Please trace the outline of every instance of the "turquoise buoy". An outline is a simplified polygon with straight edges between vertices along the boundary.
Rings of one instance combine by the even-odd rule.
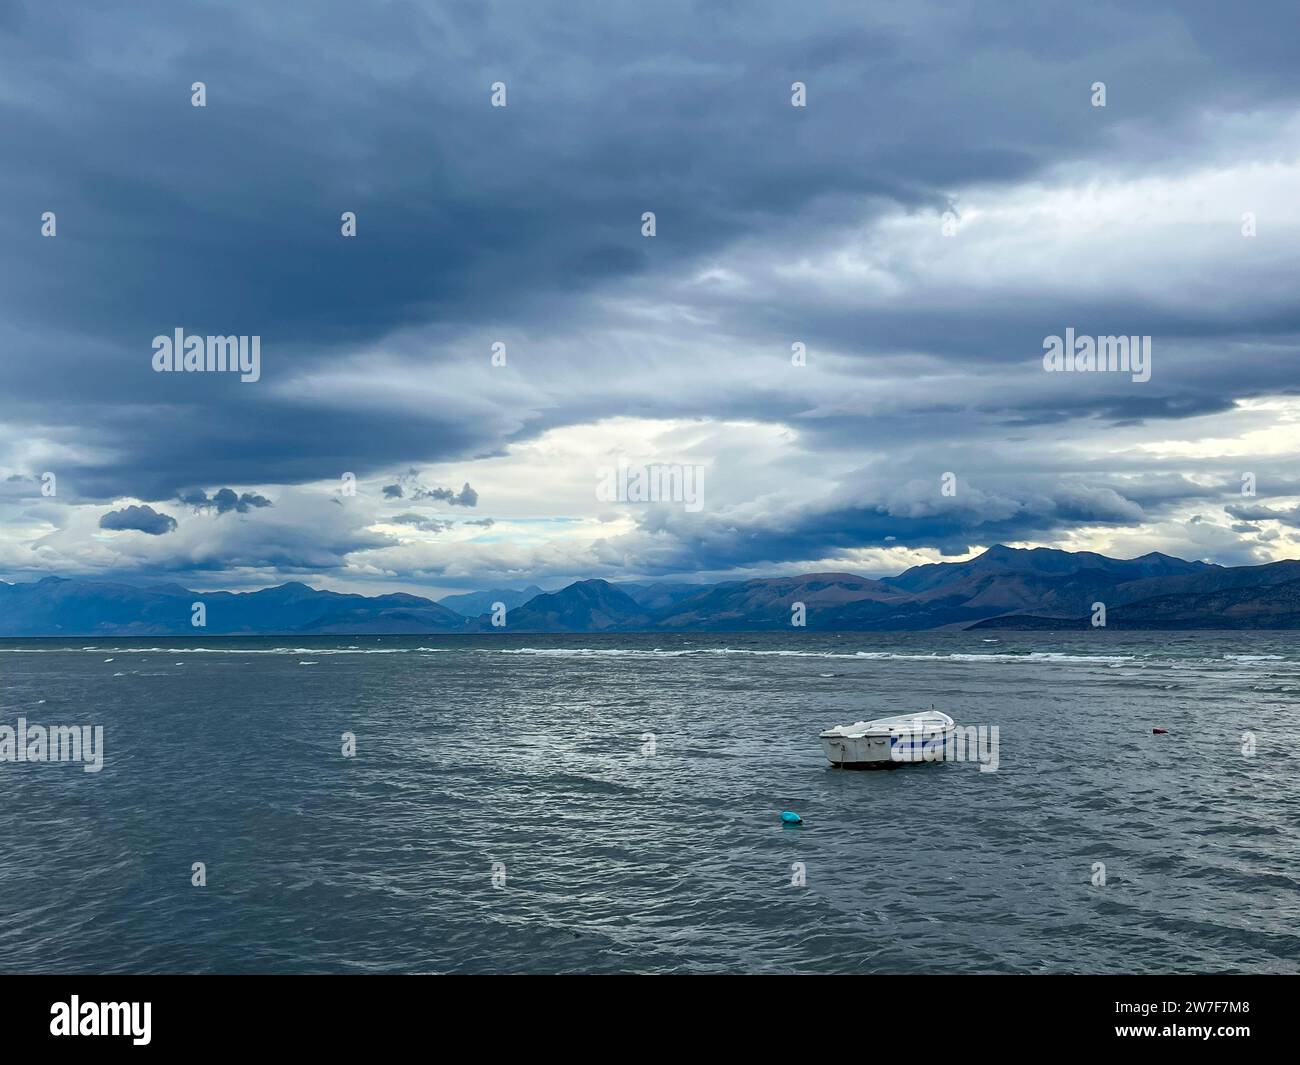
[[[792,811],[782,811],[781,816],[782,823],[791,824],[802,824],[802,819],[800,815]]]

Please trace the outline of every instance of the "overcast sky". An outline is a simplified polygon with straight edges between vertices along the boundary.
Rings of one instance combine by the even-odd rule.
[[[583,578],[690,580],[825,570],[881,575],[1001,542],[1249,564],[1300,555],[1300,373],[1300,36],[1294,4],[1132,3],[589,3],[398,2],[57,4],[0,0],[0,353],[0,578],[25,581],[52,574],[244,589],[292,579],[343,590],[441,592]],[[185,334],[260,336],[260,374],[155,372],[153,338]],[[1151,374],[1045,372],[1046,337],[1151,336]],[[698,467],[701,505],[609,501],[597,491],[602,468],[620,462]]]

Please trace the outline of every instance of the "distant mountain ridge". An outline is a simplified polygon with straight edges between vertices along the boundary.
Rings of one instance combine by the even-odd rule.
[[[1106,604],[1106,628],[1115,629],[1172,630],[1207,629],[1300,629],[1300,561],[1286,560],[1260,566],[1227,568],[1209,567],[1201,572],[1162,579],[1145,579],[1123,584]],[[1031,614],[1004,615],[983,620],[971,628],[1056,629],[1081,629],[1093,626],[1091,612],[1080,612],[1079,616],[1066,617]]]
[[[966,562],[926,564],[880,580],[836,572],[704,584],[581,580],[555,591],[497,589],[445,597],[441,602],[403,593],[369,596],[316,590],[296,581],[254,592],[194,592],[173,584],[137,587],[117,582],[46,578],[30,584],[0,583],[0,636],[315,635],[508,632],[731,631],[783,631],[801,613],[805,628],[820,631],[895,631],[943,628],[1078,628],[1090,625],[1094,602],[1105,603],[1107,627],[1166,629],[1213,628],[1300,628],[1300,561],[1288,560],[1259,566],[1226,567],[1154,553],[1127,560],[1086,552],[994,546]],[[505,626],[492,625],[491,603],[506,604]],[[206,626],[193,626],[193,603],[203,603]]]
[[[373,597],[317,590],[297,582],[246,593],[190,591],[172,584],[137,588],[123,584],[47,577],[33,584],[0,584],[0,636],[260,635],[297,633],[307,635],[392,634],[463,630],[468,624],[465,618],[430,600],[402,593]],[[194,603],[203,604],[204,626],[194,626]]]
[[[506,628],[512,631],[575,632],[594,632],[633,628],[643,621],[648,623],[650,615],[630,596],[605,580],[594,579],[576,582],[557,592],[541,594],[508,615]]]
[[[465,617],[476,617],[482,614],[491,612],[495,603],[501,602],[507,610],[520,606],[534,597],[543,593],[543,589],[535,585],[530,585],[524,589],[498,589],[449,595],[438,600],[439,605],[445,606]]]

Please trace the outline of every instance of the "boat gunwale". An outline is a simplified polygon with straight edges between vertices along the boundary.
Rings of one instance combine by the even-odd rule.
[[[851,725],[837,725],[819,733],[819,739],[855,739],[896,736],[900,733],[925,739],[955,731],[956,725],[951,716],[935,710],[926,710],[914,715],[900,715],[868,721],[856,722]],[[890,724],[893,722],[914,722],[919,720],[923,722],[920,728],[914,728],[909,725]],[[838,731],[852,728],[852,732]]]

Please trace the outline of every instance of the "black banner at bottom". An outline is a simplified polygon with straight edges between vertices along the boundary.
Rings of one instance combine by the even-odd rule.
[[[352,976],[9,976],[0,979],[5,1006],[5,1049],[104,1051],[111,1044],[134,1052],[263,1050],[400,1051],[415,1038],[449,1050],[448,1039],[467,1039],[491,1053],[517,1045],[526,1051],[562,1039],[568,1049],[656,1044],[683,1052],[688,1032],[702,1032],[704,1045],[759,1041],[767,1051],[807,1051],[818,1042],[879,1049],[975,1045],[998,1050],[1060,1046],[1072,1049],[1154,1043],[1201,1044],[1217,1053],[1239,1044],[1273,1045],[1293,1032],[1295,983],[1282,976],[864,976],[836,982],[688,977],[679,980],[627,977],[621,986],[607,978]]]

